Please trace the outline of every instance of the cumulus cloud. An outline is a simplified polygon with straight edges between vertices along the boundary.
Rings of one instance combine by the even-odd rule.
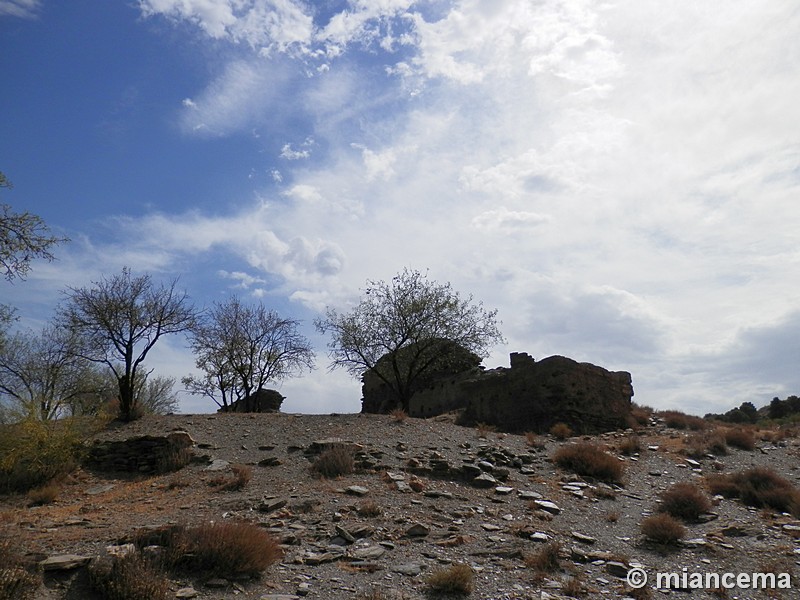
[[[438,3],[435,17],[407,1],[355,2],[316,24],[306,5],[291,1],[151,0],[141,3],[144,14],[192,21],[208,36],[241,49],[201,92],[184,101],[181,117],[185,130],[225,136],[285,120],[304,124],[295,138],[282,134],[272,155],[284,158],[268,189],[257,192],[268,201],[214,216],[201,214],[155,215],[125,223],[138,233],[136,253],[150,249],[151,263],[223,248],[254,278],[280,278],[280,293],[314,310],[350,301],[367,278],[389,278],[405,266],[423,269],[499,309],[511,350],[527,350],[538,356],[558,353],[632,372],[639,401],[695,409],[774,388],[788,391],[798,383],[787,356],[797,356],[795,298],[786,286],[800,277],[800,256],[793,227],[800,220],[797,124],[800,120],[800,80],[796,77],[800,16],[789,0],[764,3],[734,0],[722,11],[700,3],[678,9],[653,0],[625,0],[614,3],[505,0]],[[314,152],[298,141],[313,134]]]

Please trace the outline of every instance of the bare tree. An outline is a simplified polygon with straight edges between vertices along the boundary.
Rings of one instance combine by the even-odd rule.
[[[347,314],[328,307],[325,319],[318,319],[315,324],[320,333],[330,333],[329,354],[332,360],[331,368],[344,368],[355,377],[361,377],[369,369],[396,394],[398,405],[407,410],[417,382],[426,376],[441,358],[443,342],[452,343],[484,359],[491,344],[502,342],[503,338],[497,327],[496,310],[485,311],[481,302],[474,305],[472,295],[463,300],[449,285],[428,280],[426,275],[414,270],[405,269],[390,281],[368,281],[360,302]]]
[[[182,379],[189,393],[210,397],[217,405],[226,410],[232,402],[248,396],[264,388],[270,381],[279,381],[314,367],[314,354],[309,341],[298,332],[299,321],[280,317],[275,311],[268,310],[260,303],[255,306],[244,305],[237,297],[231,297],[228,301],[215,305],[193,329],[191,336],[191,346],[196,356],[196,367],[204,372],[202,376],[189,376]]]
[[[155,287],[149,275],[133,276],[128,268],[124,268],[122,273],[93,282],[93,287],[68,288],[66,302],[59,310],[58,321],[79,336],[79,355],[91,361],[106,365],[115,376],[119,388],[120,416],[125,421],[135,417],[137,376],[142,376],[142,364],[148,353],[162,336],[187,331],[195,323],[195,312],[188,302],[188,295],[176,290],[177,279],[168,284]]]
[[[70,332],[58,327],[48,326],[39,333],[17,333],[7,339],[5,344],[0,348],[0,392],[10,400],[11,407],[15,405],[19,414],[45,420],[53,419],[62,415],[77,397],[98,394],[100,383],[94,373],[92,364],[76,356],[76,339]]]
[[[147,376],[136,385],[136,404],[142,412],[153,414],[164,415],[176,412],[179,406],[179,402],[174,389],[177,380],[173,377],[157,376]]]
[[[51,247],[68,239],[52,236],[48,227],[39,216],[27,212],[17,213],[13,212],[11,207],[7,204],[0,203],[0,266],[5,272],[5,278],[12,282],[15,278],[24,279],[30,269],[30,262],[36,258],[43,258],[49,261],[54,260],[54,256],[50,251]],[[13,187],[4,174],[0,171],[0,188],[9,188]]]

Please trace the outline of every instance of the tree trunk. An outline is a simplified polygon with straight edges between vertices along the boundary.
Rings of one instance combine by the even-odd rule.
[[[128,375],[124,375],[118,379],[120,407],[119,406],[121,420],[128,422],[134,420],[134,388],[132,384],[131,379]]]

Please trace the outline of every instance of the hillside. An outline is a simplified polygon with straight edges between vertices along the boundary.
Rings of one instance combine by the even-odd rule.
[[[709,513],[687,526],[688,534],[677,546],[661,546],[645,539],[639,526],[644,517],[657,511],[659,494],[677,482],[694,482],[706,491],[705,476],[767,466],[797,484],[798,439],[761,431],[753,451],[729,448],[724,456],[686,451],[702,434],[672,429],[656,418],[638,432],[639,451],[629,456],[632,430],[578,440],[501,434],[455,425],[449,417],[396,421],[385,415],[224,414],[151,417],[102,432],[98,437],[107,441],[186,430],[194,441],[194,462],[177,472],[159,475],[110,475],[81,469],[70,477],[53,503],[31,508],[21,496],[0,497],[0,527],[36,559],[62,554],[97,556],[107,547],[131,541],[136,530],[170,525],[245,521],[259,524],[283,544],[284,556],[257,579],[170,575],[170,596],[206,598],[420,598],[436,597],[425,584],[429,576],[454,564],[468,564],[474,573],[473,599],[525,599],[578,595],[620,599],[630,592],[623,578],[628,567],[639,565],[654,579],[656,571],[753,573],[770,569],[782,572],[797,568],[799,522],[789,515],[744,506],[739,500],[716,497]],[[610,452],[625,469],[620,486],[579,477],[554,465],[551,457],[561,448],[589,439]],[[357,444],[357,472],[328,480],[310,472],[315,442],[336,438]],[[91,598],[84,568],[48,571],[37,599]],[[241,490],[219,491],[208,483],[238,463],[252,466],[252,478]],[[551,541],[560,542],[560,556],[554,568],[537,570],[534,558]],[[727,597],[758,598],[766,594],[750,590],[729,590]],[[661,591],[638,591],[636,597],[663,597]],[[691,598],[721,597],[696,589]]]

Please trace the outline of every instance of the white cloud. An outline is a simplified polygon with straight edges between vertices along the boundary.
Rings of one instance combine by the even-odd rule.
[[[308,128],[280,141],[314,135],[316,150],[296,142],[285,147],[281,170],[261,196],[269,201],[213,217],[199,212],[122,221],[129,241],[122,259],[160,268],[222,250],[252,290],[263,279],[277,285],[269,290],[311,310],[348,303],[368,278],[387,279],[405,266],[422,269],[499,309],[509,343],[489,359],[507,365],[506,350],[528,351],[539,357],[557,353],[633,372],[638,402],[719,410],[757,397],[793,393],[797,295],[789,287],[800,278],[800,256],[795,229],[800,219],[797,126],[800,122],[800,80],[795,76],[800,47],[800,15],[790,1],[731,0],[724,10],[701,3],[677,7],[652,0],[624,0],[608,5],[587,1],[466,0],[441,6],[440,18],[429,18],[408,2],[357,3],[315,32],[308,29],[301,4],[279,3],[150,0],[141,4],[145,14],[192,20],[212,37],[269,49],[269,57],[244,52],[181,109],[183,127],[223,136],[299,116]],[[329,68],[309,77],[279,51],[298,57]],[[326,389],[316,377],[294,389]],[[270,28],[290,22],[284,33]],[[92,248],[93,261],[105,249]]]
[[[41,0],[0,0],[0,16],[8,16],[31,19],[37,17],[41,8]]]

